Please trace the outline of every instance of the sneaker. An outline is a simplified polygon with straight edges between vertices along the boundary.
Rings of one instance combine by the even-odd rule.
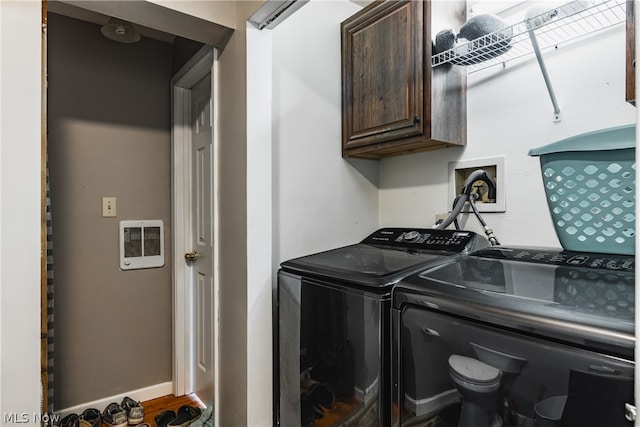
[[[79,423],[80,427],[102,427],[102,418],[99,410],[94,408],[89,408],[84,411],[80,416],[80,421]]]
[[[185,427],[189,425],[199,418],[201,413],[201,409],[193,406],[187,405],[183,405],[176,413],[177,417],[172,421],[168,425],[168,427]]]
[[[119,405],[115,402],[111,402],[104,410],[102,415],[102,419],[108,426],[113,427],[127,427],[127,416],[125,410]]]
[[[128,420],[128,424],[132,425],[136,425],[142,423],[144,419],[144,409],[141,404],[126,396],[122,401],[121,406],[125,411],[127,415]]]

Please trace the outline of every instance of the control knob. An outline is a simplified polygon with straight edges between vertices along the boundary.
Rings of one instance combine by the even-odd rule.
[[[410,243],[416,242],[421,238],[421,234],[417,231],[413,230],[413,231],[406,232],[403,237],[404,242],[412,242]]]

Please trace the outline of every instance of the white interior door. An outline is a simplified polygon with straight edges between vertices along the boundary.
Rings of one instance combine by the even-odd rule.
[[[211,74],[207,74],[191,90],[191,133],[192,137],[191,152],[191,187],[192,191],[191,222],[191,239],[194,253],[191,257],[192,292],[194,351],[193,350],[194,389],[203,402],[209,404],[213,404],[215,371],[214,362],[214,238],[213,215],[213,171]]]
[[[174,329],[173,392],[178,396],[195,392],[204,403],[215,408],[217,348],[217,320],[216,239],[215,214],[217,203],[214,189],[215,163],[215,112],[216,50],[207,46],[200,50],[172,79],[173,93],[172,159],[173,165],[172,202],[173,210]]]

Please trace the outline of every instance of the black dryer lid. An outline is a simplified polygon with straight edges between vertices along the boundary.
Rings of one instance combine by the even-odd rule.
[[[467,256],[453,259],[420,273],[410,276],[398,284],[393,290],[393,307],[400,309],[407,304],[427,306],[507,327],[552,337],[564,339],[590,347],[600,342],[630,349],[634,347],[635,315],[635,256],[584,253],[543,248],[514,248],[497,246],[483,249]]]

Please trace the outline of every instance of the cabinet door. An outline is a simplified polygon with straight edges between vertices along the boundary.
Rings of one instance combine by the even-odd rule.
[[[377,2],[342,23],[343,141],[343,155],[347,155],[350,149],[372,145],[425,134],[428,130],[424,112],[424,96],[429,96],[424,84],[425,64],[424,33],[425,1],[405,1]]]

